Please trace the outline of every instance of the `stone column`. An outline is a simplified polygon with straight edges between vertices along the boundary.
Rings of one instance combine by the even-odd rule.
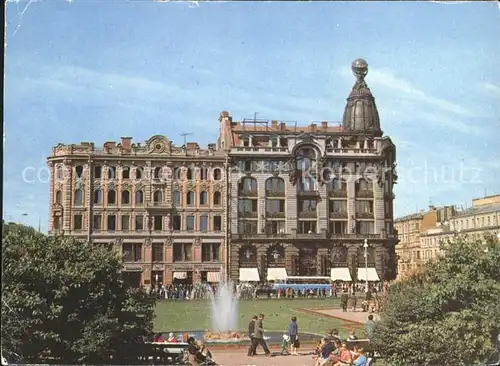
[[[284,178],[285,182],[286,190],[286,233],[290,234],[292,231],[297,229],[297,188],[296,184],[294,185],[290,182],[288,177]]]
[[[193,246],[194,247],[193,260],[195,262],[200,262],[202,261],[201,244],[201,239],[198,237],[194,239]]]
[[[257,263],[261,281],[266,281],[267,271],[267,251],[268,245],[264,244],[265,245],[261,245],[257,246]],[[262,258],[264,257],[265,259]]]
[[[347,255],[348,264],[351,274],[352,279],[355,280],[357,279],[358,259],[358,247],[355,245],[350,245],[352,246],[348,246],[348,250]]]
[[[383,185],[379,185],[376,180],[373,181],[374,201],[374,234],[381,234],[382,230],[385,230],[385,209],[384,190]]]
[[[347,204],[348,226],[348,233],[355,233],[356,225],[356,220],[354,219],[356,215],[355,196],[355,185],[354,176],[348,176],[347,178],[348,180],[346,185],[347,187]]]
[[[317,233],[321,233],[324,230],[328,231],[328,227],[329,217],[328,213],[329,199],[327,193],[327,188],[326,184],[320,184],[318,188],[320,196],[320,200],[318,203],[317,208],[318,222]]]
[[[262,219],[262,217],[266,217],[266,196],[265,185],[268,175],[266,174],[256,174],[258,197],[257,195],[258,203],[257,215],[258,219],[258,233],[263,233],[265,229],[266,221],[265,219]]]

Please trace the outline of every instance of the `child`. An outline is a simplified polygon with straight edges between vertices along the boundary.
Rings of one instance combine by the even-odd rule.
[[[289,355],[288,350],[290,338],[287,334],[283,334],[283,338],[282,345],[281,355]]]

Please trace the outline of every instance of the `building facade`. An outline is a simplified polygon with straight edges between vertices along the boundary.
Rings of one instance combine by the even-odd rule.
[[[178,148],[166,136],[153,136],[144,145],[132,142],[131,138],[122,138],[120,143],[108,142],[101,148],[95,148],[92,143],[82,143],[78,145],[57,145],[47,161],[52,170],[50,189],[50,214],[49,233],[60,233],[91,241],[97,245],[104,245],[124,256],[126,277],[132,284],[149,286],[161,283],[170,283],[174,280],[191,283],[197,278],[208,279],[218,276],[222,266],[226,263],[227,233],[226,227],[228,164],[226,155],[211,145],[206,149],[201,149],[194,142]]]
[[[431,207],[429,211],[417,213],[395,219],[395,225],[399,238],[399,242],[395,249],[398,260],[398,277],[403,277],[416,270],[427,262],[435,259],[438,255],[442,254],[441,243],[449,240],[458,235],[465,235],[475,240],[481,240],[489,235],[496,236],[500,235],[500,195],[495,195],[473,199],[471,208],[459,211],[452,206],[447,206],[440,208]]]
[[[383,136],[374,99],[364,79],[367,73],[367,63],[363,60],[356,60],[351,67],[357,79],[348,98],[342,124],[324,122],[301,126],[275,121],[253,120],[233,121],[229,113],[223,112],[220,117],[220,130],[219,147],[228,151],[231,161],[230,187],[231,209],[229,271],[231,278],[238,280],[264,279],[272,277],[269,273],[304,276],[329,276],[335,272],[339,273],[339,281],[348,278],[362,280],[391,279],[395,277],[395,245],[397,240],[393,230],[393,188],[397,178],[395,170],[396,150],[390,138]],[[367,259],[370,270],[366,271],[364,239],[368,239]]]
[[[332,276],[339,280],[395,279],[397,237],[393,228],[393,187],[396,182],[396,149],[389,137],[383,136],[374,98],[364,79],[368,71],[366,62],[358,58],[352,66],[356,81],[348,98],[342,123],[321,122],[303,126],[276,121],[252,120],[234,121],[228,112],[222,112],[219,119],[219,142],[202,149],[194,142],[178,148],[166,136],[153,136],[143,145],[124,138],[118,143],[108,142],[98,149],[91,143],[56,146],[48,160],[52,173],[50,188],[50,233],[60,232],[111,247],[125,257],[125,272],[132,283],[146,286],[175,281],[193,282],[200,279],[216,282],[223,269],[231,279],[242,281],[263,281],[285,275]]]

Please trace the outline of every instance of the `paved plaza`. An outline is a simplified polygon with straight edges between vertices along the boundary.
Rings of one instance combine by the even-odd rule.
[[[216,362],[220,365],[243,366],[243,365],[268,366],[272,366],[276,365],[283,366],[298,366],[307,365],[309,366],[314,364],[311,354],[306,354],[312,352],[312,348],[309,347],[301,351],[302,354],[298,356],[284,356],[278,355],[274,357],[267,357],[263,354],[252,357],[248,357],[246,354],[246,349],[235,349],[234,351],[226,350],[222,350],[220,351],[214,350],[213,355]],[[280,350],[271,348],[271,351],[275,354]],[[262,350],[260,350],[261,354]]]
[[[319,315],[340,319],[345,321],[357,324],[364,324],[367,320],[369,313],[360,311],[359,310],[354,312],[352,311],[344,312],[340,309],[336,309],[332,308],[333,309],[308,309],[310,313],[315,313]],[[374,320],[378,321],[380,318],[379,314],[374,314]]]

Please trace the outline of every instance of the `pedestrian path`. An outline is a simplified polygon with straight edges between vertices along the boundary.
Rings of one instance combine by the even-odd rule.
[[[252,365],[257,366],[301,366],[305,365],[310,366],[314,364],[311,353],[312,349],[304,349],[299,356],[285,356],[277,355],[274,357],[268,357],[262,354],[252,357],[248,357],[246,354],[246,350],[236,350],[233,352],[228,352],[226,351],[222,352],[214,351],[214,359],[219,365],[232,366],[248,366]]]
[[[351,311],[344,312],[342,309],[308,309],[309,312],[314,313],[321,315],[339,319],[354,323],[363,324],[367,321],[369,313],[368,312],[356,311],[355,312]],[[374,320],[376,321],[380,319],[380,314],[374,314]]]

